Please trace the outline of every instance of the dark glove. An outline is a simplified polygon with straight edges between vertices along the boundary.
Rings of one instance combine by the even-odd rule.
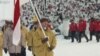
[[[4,52],[7,53],[7,48],[4,48]]]
[[[35,31],[37,28],[38,27],[34,27]]]
[[[46,37],[42,39],[42,43],[46,43],[48,40],[48,38]]]
[[[53,47],[52,47],[47,48],[51,51],[55,48]]]
[[[26,48],[22,46],[21,49],[23,51],[27,50],[26,49]]]
[[[32,56],[37,56],[35,54]]]
[[[21,46],[21,54],[24,56],[26,56],[26,48],[23,46]]]
[[[30,45],[29,47],[28,45],[28,49],[30,52],[32,47]]]

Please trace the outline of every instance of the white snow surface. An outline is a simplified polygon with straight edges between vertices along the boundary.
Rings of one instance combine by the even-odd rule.
[[[76,43],[78,42],[71,43],[71,40],[67,40],[63,39],[63,36],[58,36],[57,39],[57,44],[58,42],[57,46],[54,51],[55,52],[55,56],[100,56],[100,52],[99,54],[100,50],[100,43],[97,43],[95,39],[95,37],[92,39],[94,40],[87,43],[85,39],[83,37],[82,42],[83,43]]]
[[[73,43],[71,43],[71,40],[65,40],[62,35],[60,35],[56,37],[57,39],[57,45],[55,49],[54,50],[54,56],[100,56],[100,43],[97,43],[95,39],[95,37],[93,37],[93,41],[91,41],[87,43],[85,39],[83,37],[82,42],[83,43],[77,43],[76,41]],[[32,53],[31,52],[27,50],[27,56],[32,56]],[[5,54],[3,51],[3,56],[9,56],[9,54]]]

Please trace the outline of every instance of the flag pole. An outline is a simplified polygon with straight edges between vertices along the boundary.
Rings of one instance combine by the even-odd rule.
[[[38,22],[43,33],[44,37],[44,38],[48,38],[47,37],[44,30],[40,21],[40,17],[39,12],[38,13],[36,6],[35,8],[35,4],[34,6],[31,0],[30,1],[31,5],[34,12],[37,17]],[[47,41],[48,47],[50,47],[49,41],[48,43]]]

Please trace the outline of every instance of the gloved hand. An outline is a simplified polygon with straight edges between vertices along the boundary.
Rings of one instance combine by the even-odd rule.
[[[23,46],[21,46],[21,55],[26,56],[26,48]]]
[[[4,48],[4,52],[7,53],[7,48]]]
[[[21,50],[22,52],[26,50],[26,48],[22,46],[21,45]]]
[[[32,47],[30,45],[29,47],[28,45],[28,49],[30,52]]]
[[[55,48],[53,47],[52,47],[47,48],[51,51]]]
[[[38,27],[34,27],[35,31],[37,28]]]
[[[42,38],[42,43],[46,43],[48,40],[48,38],[46,37],[44,38]]]

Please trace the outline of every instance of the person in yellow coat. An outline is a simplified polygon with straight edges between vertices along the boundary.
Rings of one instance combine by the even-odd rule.
[[[33,23],[33,24],[30,29],[28,36],[29,37],[28,40],[27,44],[28,46],[28,50],[31,51],[32,51],[33,56],[35,56],[34,51],[31,49],[34,49],[30,47],[32,47],[32,40],[33,42],[32,37],[31,35],[35,35],[34,34],[37,29],[38,22],[37,21],[37,16],[33,16],[33,21],[32,19]]]
[[[56,46],[56,39],[55,35],[50,28],[46,27],[48,26],[48,20],[44,18],[40,20],[42,21],[41,22],[46,35],[48,36],[46,37],[44,36],[42,31],[39,25],[39,23],[37,28],[36,31],[31,31],[31,33],[29,35],[31,38],[29,42],[30,42],[30,47],[32,48],[32,52],[36,55],[34,56],[53,56],[53,50]],[[47,42],[49,42],[50,46],[48,46]],[[48,37],[48,38],[47,39],[47,37]]]
[[[26,47],[28,39],[28,32],[27,28],[22,25],[21,26],[21,35],[22,37],[21,46],[22,44],[21,49],[21,54],[22,56],[26,56]]]
[[[3,48],[3,31],[1,29],[0,34],[0,56],[3,56],[2,50]]]
[[[32,50],[35,50],[31,47],[34,47],[32,45],[33,41],[32,37],[34,34],[36,30],[33,28],[32,28],[28,35],[29,39],[27,43],[28,47],[28,50],[31,51],[32,51],[33,56],[35,56],[34,51]]]

